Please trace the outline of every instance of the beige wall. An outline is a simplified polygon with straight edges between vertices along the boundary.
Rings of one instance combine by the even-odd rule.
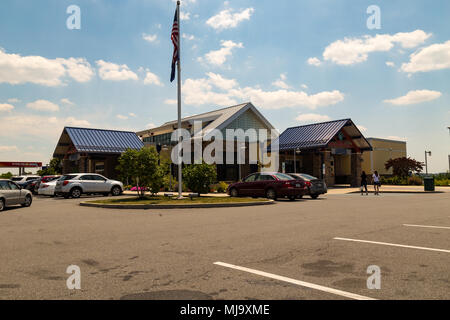
[[[372,146],[374,150],[369,152],[364,152],[362,157],[363,159],[362,165],[362,169],[368,174],[374,171],[378,171],[380,175],[392,175],[392,168],[388,172],[385,168],[385,164],[389,159],[393,159],[407,156],[407,149],[406,142],[391,140],[372,138],[367,139]]]

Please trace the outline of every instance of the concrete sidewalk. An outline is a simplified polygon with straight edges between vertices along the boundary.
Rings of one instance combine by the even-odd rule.
[[[408,186],[386,185],[382,185],[380,189],[380,193],[425,193],[433,193],[424,191],[424,186]],[[360,188],[344,187],[339,187],[337,188],[329,188],[328,191],[329,194],[347,194],[351,193],[360,192]],[[450,187],[435,187],[435,192],[450,192]],[[373,193],[374,189],[373,185],[368,185],[368,189],[369,193]]]

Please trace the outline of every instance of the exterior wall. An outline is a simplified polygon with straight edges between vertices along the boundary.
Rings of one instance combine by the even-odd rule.
[[[361,168],[362,161],[362,157],[361,153],[352,153],[351,158],[351,184],[350,182],[351,187],[359,187],[361,184],[361,180],[362,166]]]
[[[374,150],[369,152],[364,152],[363,157],[362,168],[367,174],[372,173],[376,170],[381,175],[392,175],[392,169],[386,170],[384,166],[389,159],[393,159],[407,156],[407,147],[406,142],[390,140],[371,138],[366,139],[370,142]]]

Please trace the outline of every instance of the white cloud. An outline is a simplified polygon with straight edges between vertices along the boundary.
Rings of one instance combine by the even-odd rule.
[[[132,117],[136,117],[136,114],[134,113],[129,113],[129,116]]]
[[[9,104],[0,104],[0,112],[9,112],[15,108],[13,105]]]
[[[156,125],[154,123],[150,123],[145,126],[149,129],[156,128]]]
[[[222,77],[221,75],[212,73],[213,72],[206,73],[209,78],[209,82],[219,89],[228,90],[232,89],[238,85],[237,81],[234,79],[227,79]]]
[[[27,114],[17,114],[9,116],[0,115],[0,120],[2,124],[2,130],[0,130],[0,137],[4,137],[10,139],[11,137],[28,140],[37,138],[48,143],[54,144],[65,126],[79,126],[88,127],[91,125],[88,121],[71,117],[63,118],[51,117],[26,113]],[[42,128],[45,128],[45,135],[42,134]]]
[[[206,24],[217,30],[221,30],[233,28],[237,27],[239,23],[245,20],[250,20],[251,15],[254,13],[254,8],[247,8],[233,14],[233,9],[226,9],[220,12],[216,15],[212,17],[207,20]]]
[[[115,118],[117,118],[121,120],[127,120],[128,118],[128,117],[124,115],[119,114],[115,116],[117,117]]]
[[[195,40],[195,36],[193,35],[183,33],[182,36],[182,38],[190,41]]]
[[[273,85],[280,88],[284,89],[288,89],[291,87],[285,82],[287,78],[286,74],[281,74],[279,79],[275,80],[277,81],[272,82],[272,86]]]
[[[363,62],[367,60],[369,53],[376,52],[386,52],[391,50],[395,44],[399,44],[403,48],[410,49],[418,46],[426,41],[431,35],[431,33],[426,33],[421,30],[417,30],[407,33],[397,33],[393,35],[385,34],[378,34],[374,36],[366,35],[360,38],[346,38],[343,40],[337,40],[326,47],[323,53],[324,60],[332,62],[341,65],[350,65]]]
[[[28,83],[32,83],[47,86],[61,86],[66,84],[67,77],[71,78],[76,81],[81,83],[88,82],[92,78],[95,73],[90,64],[83,58],[71,58],[65,59],[61,58],[53,59],[49,59],[39,56],[27,56],[23,57],[18,54],[7,54],[4,50],[0,48],[0,83],[8,83],[14,85]]]
[[[218,50],[214,51],[211,51],[205,55],[205,58],[207,62],[213,65],[220,66],[224,64],[228,58],[228,57],[232,55],[232,50],[235,48],[243,48],[243,44],[241,43],[236,43],[230,40],[224,41],[226,40],[222,40],[221,43],[222,48]],[[199,61],[203,61],[203,58],[199,58]]]
[[[401,69],[404,72],[412,73],[419,72],[425,72],[437,70],[448,69],[450,68],[450,41],[440,44],[434,44],[424,48],[410,55],[410,62],[402,64]]]
[[[18,147],[16,146],[1,146],[0,144],[0,152],[8,152],[19,151]]]
[[[22,101],[16,98],[11,98],[7,100],[9,103],[18,103]]]
[[[49,101],[45,100],[38,100],[27,104],[26,107],[33,110],[40,111],[56,112],[59,111],[59,106]]]
[[[296,118],[297,121],[304,123],[313,123],[330,121],[331,120],[329,116],[312,113],[307,113],[309,114],[299,114]]]
[[[301,91],[295,91],[283,89],[272,91],[265,91],[258,87],[245,87],[241,88],[235,80],[231,79],[226,79],[219,75],[209,73],[207,78],[195,79],[187,79],[184,84],[184,104],[195,105],[213,104],[223,106],[231,105],[235,104],[239,101],[250,101],[259,107],[266,109],[279,109],[289,107],[306,107],[312,109],[316,109],[317,107],[333,105],[343,101],[344,95],[337,90],[321,92],[311,95]]]
[[[60,100],[61,103],[67,105],[72,106],[76,105],[74,103],[67,98],[64,98]]]
[[[131,71],[127,65],[120,65],[108,62],[101,60],[96,61],[99,68],[99,75],[101,79],[106,80],[115,81],[134,80],[138,80],[138,76],[132,71]]]
[[[169,105],[173,105],[177,104],[177,100],[175,99],[166,99],[164,102],[164,103]]]
[[[163,85],[160,80],[158,76],[150,71],[149,69],[146,69],[146,76],[144,80],[144,84],[153,84],[159,86],[163,86]]]
[[[428,90],[414,90],[416,91],[411,91],[409,92],[405,95],[394,99],[384,100],[384,102],[389,103],[395,105],[407,105],[416,104],[420,103],[434,100],[439,98],[442,94],[441,92]]]
[[[153,43],[157,41],[158,37],[156,34],[149,34],[143,33],[142,36],[143,39],[148,42]]]
[[[391,61],[387,61],[386,64],[387,66],[391,67],[395,67],[395,63]]]
[[[304,89],[308,89],[308,86],[306,84],[302,84],[301,87]]]
[[[321,65],[321,61],[316,57],[312,57],[308,59],[307,62],[310,65],[316,66],[320,66]]]
[[[183,20],[190,20],[190,15],[192,15],[188,12],[185,12],[181,11],[180,14],[180,19]]]

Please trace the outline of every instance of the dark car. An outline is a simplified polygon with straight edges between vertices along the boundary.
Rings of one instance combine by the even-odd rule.
[[[23,189],[25,189],[30,191],[33,192],[36,184],[39,180],[40,182],[40,178],[37,178],[33,177],[35,178],[30,178],[25,181],[26,182],[16,183]]]
[[[319,195],[327,193],[327,187],[326,183],[322,180],[310,175],[301,173],[289,173],[290,176],[296,179],[303,180],[307,188],[307,194],[311,196],[311,198],[316,199],[320,196]]]
[[[243,196],[260,197],[264,197],[275,200],[278,198],[288,198],[291,200],[295,200],[296,198],[300,198],[306,193],[306,187],[304,182],[300,180],[297,180],[288,175],[281,173],[253,173],[245,178],[240,182],[230,184],[226,192],[233,197]]]

